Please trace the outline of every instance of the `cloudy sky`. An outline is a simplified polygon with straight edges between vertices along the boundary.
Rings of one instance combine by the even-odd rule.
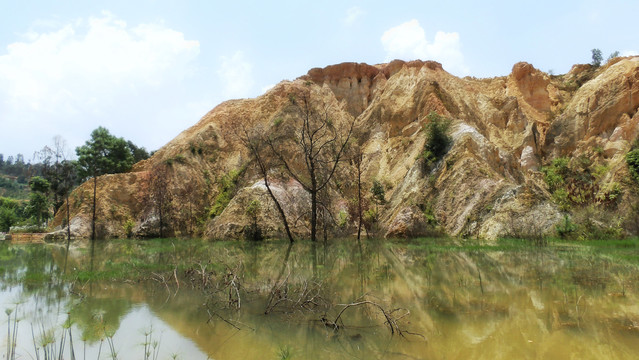
[[[122,0],[100,1],[70,0],[53,1],[0,0],[0,152],[6,156],[21,153],[28,159],[57,135],[63,136],[71,149],[84,143],[93,129],[103,125],[112,132],[150,150],[157,149],[194,123],[209,110],[224,100],[257,96],[279,81],[298,77],[312,68],[348,61],[376,64],[395,59],[431,59],[441,62],[445,70],[459,76],[489,77],[507,75],[516,61],[527,61],[540,69],[558,74],[567,72],[573,64],[590,62],[591,48],[600,48],[605,56],[616,50],[624,54],[636,54],[639,48],[636,26],[639,2],[623,0],[593,1],[536,1],[523,5],[517,1],[327,1],[228,1]]]

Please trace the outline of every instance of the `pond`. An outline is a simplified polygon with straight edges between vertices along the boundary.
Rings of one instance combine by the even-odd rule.
[[[492,245],[452,239],[418,239],[397,241],[337,240],[324,244],[272,242],[258,243],[162,239],[154,240],[116,240],[88,246],[28,245],[0,244],[0,305],[4,310],[0,327],[0,351],[5,358],[126,359],[531,359],[633,359],[639,357],[639,247],[636,240],[571,244],[554,242],[544,247],[533,246],[522,240],[502,240]]]

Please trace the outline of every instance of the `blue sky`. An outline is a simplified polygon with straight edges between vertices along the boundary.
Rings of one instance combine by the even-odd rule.
[[[82,144],[96,127],[105,126],[113,133],[153,150],[159,148],[223,100],[257,96],[279,81],[298,77],[312,68],[348,61],[376,64],[395,59],[431,59],[441,62],[445,70],[460,76],[489,77],[507,75],[516,61],[527,61],[540,69],[558,74],[567,72],[573,64],[589,62],[591,48],[600,48],[605,56],[616,50],[624,54],[636,54],[639,48],[636,24],[639,1],[539,1],[525,4],[515,1],[242,1],[163,1],[159,0],[97,1],[16,1],[0,0],[0,152],[6,156],[21,153],[28,159],[57,135],[66,139],[70,150]]]

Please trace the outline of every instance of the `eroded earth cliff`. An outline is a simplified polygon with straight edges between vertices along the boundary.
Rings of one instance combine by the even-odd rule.
[[[566,216],[575,216],[585,208],[612,215],[623,232],[636,232],[631,220],[636,196],[624,158],[639,133],[639,57],[618,58],[599,68],[578,64],[566,75],[551,76],[526,63],[515,64],[510,75],[491,79],[459,78],[447,73],[440,64],[428,61],[396,61],[380,65],[347,63],[314,69],[294,81],[283,81],[259,98],[229,101],[217,106],[196,123],[128,173],[102,176],[98,180],[98,227],[103,237],[158,236],[160,210],[151,200],[150,177],[159,166],[168,169],[166,192],[171,194],[163,219],[167,231],[174,235],[200,235],[210,238],[242,238],[246,225],[256,221],[267,236],[282,236],[284,230],[260,175],[241,140],[244,130],[258,128],[266,135],[291,120],[291,94],[306,88],[315,102],[331,110],[335,123],[356,124],[351,143],[363,149],[362,177],[367,198],[373,178],[384,185],[387,203],[377,205],[378,221],[368,229],[386,237],[417,236],[437,231],[454,236],[475,236],[492,239],[501,236],[531,236],[553,233]],[[326,196],[327,228],[348,235],[356,231],[352,208],[356,178],[352,162],[346,156]],[[309,194],[277,165],[269,173],[273,191],[282,204],[297,237],[308,235]],[[423,129],[432,111],[450,119],[449,131],[454,142],[442,160],[426,167],[422,155],[427,136]],[[79,238],[90,236],[92,183],[84,183],[70,196],[72,233]],[[564,176],[562,184],[549,184],[544,169],[552,166],[554,159],[566,159],[574,177]],[[245,210],[253,200],[259,201],[260,210],[251,214]],[[65,205],[55,218],[55,227],[64,223]]]

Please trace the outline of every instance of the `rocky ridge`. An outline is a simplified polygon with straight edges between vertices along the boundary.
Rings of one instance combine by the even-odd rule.
[[[289,93],[309,87],[315,101],[332,106],[337,122],[355,121],[357,142],[364,152],[363,177],[368,183],[376,178],[384,184],[388,202],[381,207],[377,233],[388,237],[417,236],[430,233],[434,228],[453,236],[475,236],[492,239],[501,236],[552,233],[568,210],[557,205],[540,169],[557,157],[582,158],[606,170],[597,177],[596,193],[591,198],[604,198],[612,186],[620,188],[620,195],[608,211],[627,215],[636,197],[629,182],[624,157],[639,133],[639,57],[617,58],[598,69],[578,64],[566,75],[551,76],[526,63],[516,63],[508,76],[489,79],[459,78],[447,73],[438,62],[399,61],[378,65],[348,63],[313,69],[296,80],[282,82],[260,97],[222,103],[146,160],[135,165],[130,173],[103,176],[98,179],[98,216],[104,237],[125,236],[128,231],[138,236],[153,236],[158,214],[148,202],[147,178],[154,167],[165,165],[170,166],[170,190],[174,197],[172,233],[179,234],[194,233],[191,219],[197,214],[199,232],[209,238],[239,238],[250,220],[245,211],[248,202],[258,199],[262,205],[258,220],[267,236],[282,236],[282,227],[261,178],[251,165],[250,157],[240,140],[240,130],[259,127],[268,133],[280,121],[288,121]],[[286,212],[293,221],[293,231],[301,237],[308,233],[307,195],[295,181],[281,176],[274,169],[272,185]],[[433,111],[450,119],[453,144],[445,157],[430,169],[425,169],[421,155],[427,138],[423,129],[429,113]],[[72,230],[77,237],[90,235],[90,184],[84,183],[71,196]],[[352,196],[346,189],[353,186],[352,169],[345,163],[339,170],[338,178],[342,191],[331,191],[331,211],[335,217],[346,211]],[[230,200],[216,216],[210,217],[210,210],[220,196],[223,179],[231,179]],[[62,206],[53,223],[60,226],[66,215]],[[348,220],[341,226],[344,233],[351,233],[354,220]]]

